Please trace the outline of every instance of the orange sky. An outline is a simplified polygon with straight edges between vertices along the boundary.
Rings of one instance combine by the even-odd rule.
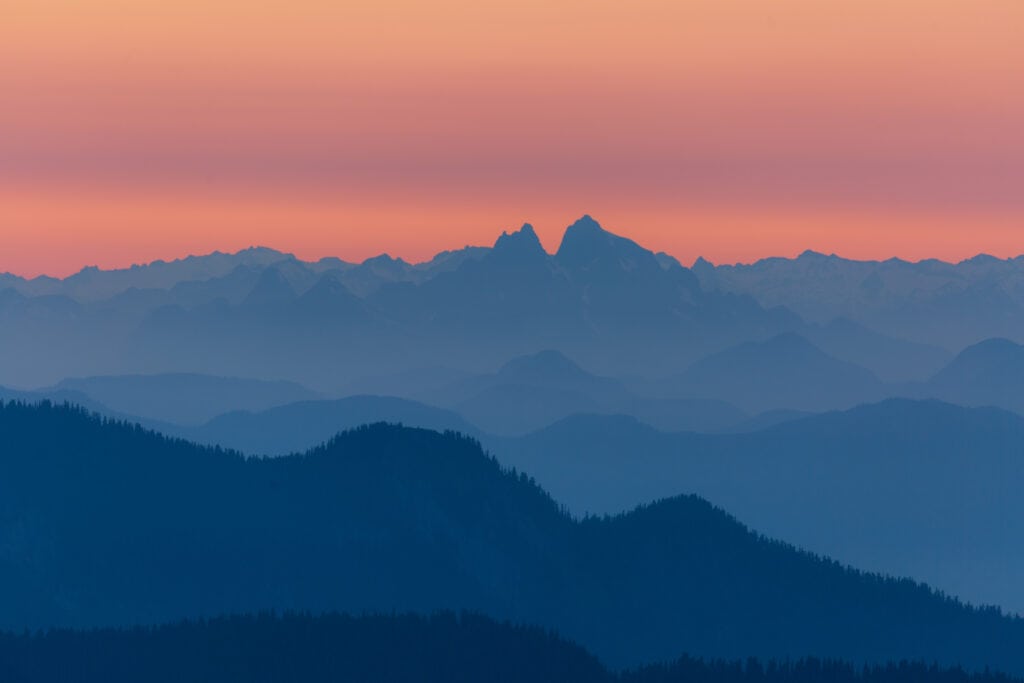
[[[531,220],[551,250],[566,223],[589,212],[609,227],[689,262],[699,254],[721,263],[814,249],[856,257],[961,258],[983,251],[1006,256],[1024,252],[1024,7],[1020,0],[697,0],[461,2],[166,0],[6,0],[0,35],[0,271],[64,275],[86,264],[113,266],[262,243],[309,258],[330,254],[353,260],[384,251],[416,260],[445,248],[492,242],[500,231]]]

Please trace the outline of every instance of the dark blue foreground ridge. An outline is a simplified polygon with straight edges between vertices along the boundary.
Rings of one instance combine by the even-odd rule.
[[[101,419],[73,406],[5,404],[0,408],[0,593],[2,628],[117,626],[274,609],[361,612],[466,610],[554,629],[612,666],[634,666],[680,656],[785,658],[809,656],[873,662],[907,659],[1024,673],[1024,623],[993,610],[969,608],[913,582],[864,574],[759,536],[699,498],[681,495],[617,516],[575,520],[525,474],[502,469],[472,438],[381,423],[351,430],[302,455],[259,459],[170,439],[129,424]]]

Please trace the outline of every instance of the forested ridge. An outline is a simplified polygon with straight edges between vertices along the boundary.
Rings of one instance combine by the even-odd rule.
[[[59,630],[19,634],[0,634],[0,663],[5,679],[22,683],[112,683],[202,681],[225,683],[373,681],[377,683],[466,683],[484,681],[499,683],[905,683],[1014,683],[1019,680],[986,671],[969,673],[960,668],[905,661],[868,665],[817,658],[764,662],[753,658],[733,661],[701,659],[685,656],[671,662],[627,671],[611,671],[585,650],[550,631],[499,622],[477,614],[444,612],[427,616],[415,615],[274,614],[270,613],[180,622],[161,626],[79,631]]]
[[[303,455],[254,460],[217,448],[203,448],[66,406],[6,403],[0,409],[0,616],[3,629],[137,625],[267,610],[428,613],[441,609],[464,609],[556,630],[615,668],[669,660],[686,651],[699,657],[785,659],[807,656],[874,662],[910,659],[1024,673],[1024,623],[993,610],[970,608],[916,583],[862,573],[760,536],[693,495],[666,499],[614,517],[572,518],[525,474],[503,470],[474,440],[454,434],[379,424],[348,431]]]

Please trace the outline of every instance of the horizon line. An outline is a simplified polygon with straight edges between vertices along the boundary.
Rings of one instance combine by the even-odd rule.
[[[371,260],[383,257],[402,262],[414,267],[426,264],[444,254],[470,249],[491,249],[495,246],[491,244],[465,244],[460,247],[444,248],[434,252],[429,258],[408,260],[387,250],[376,253],[361,260],[347,260],[335,254],[325,254],[309,257],[300,257],[293,251],[262,244],[253,244],[236,250],[215,248],[211,251],[191,253],[171,258],[159,258],[148,261],[126,263],[122,265],[104,266],[87,263],[64,275],[55,275],[45,272],[30,274],[15,272],[10,270],[0,271],[0,276],[14,277],[26,281],[45,279],[61,281],[88,271],[96,271],[104,273],[122,272],[163,264],[167,265],[188,260],[218,256],[236,256],[251,251],[268,251],[280,255],[283,260],[292,259],[305,264],[314,264],[322,261],[335,259],[349,265],[357,266]],[[833,252],[828,253],[808,248],[791,255],[771,254],[746,261],[716,262],[699,254],[689,265],[669,252],[651,250],[626,235],[610,231],[602,227],[605,232],[632,241],[652,254],[664,254],[674,259],[685,268],[692,270],[696,264],[703,261],[714,267],[750,267],[766,261],[779,260],[793,261],[806,256],[816,256],[836,259],[853,263],[873,263],[880,264],[894,261],[914,265],[925,263],[938,263],[951,266],[958,266],[981,258],[1007,262],[1024,258],[1024,251],[1005,258],[982,251],[956,261],[935,257],[911,259],[895,255],[882,258],[852,258]],[[532,227],[531,223],[525,223],[514,231],[503,230],[501,234],[515,233],[526,227]],[[558,251],[549,251],[538,237],[542,248],[548,256],[554,256]]]
[[[368,261],[384,257],[416,267],[429,263],[440,255],[471,249],[492,249],[494,245],[472,244],[440,250],[428,259],[408,260],[399,255],[394,255],[386,250],[363,259],[350,261],[333,254],[326,254],[318,257],[304,258],[298,256],[293,252],[266,245],[255,244],[234,251],[217,249],[208,252],[192,253],[172,258],[159,258],[151,261],[127,263],[110,267],[93,264],[86,264],[62,276],[48,273],[24,274],[8,270],[0,271],[0,276],[14,277],[27,282],[42,279],[63,281],[87,271],[106,273],[122,272],[149,267],[160,264],[166,265],[213,256],[237,256],[245,252],[263,250],[273,252],[281,256],[283,261],[291,259],[304,264],[311,264],[334,259],[351,266],[358,266]],[[985,252],[978,252],[973,255],[956,261],[933,257],[910,259],[894,255],[883,258],[858,258],[846,257],[834,252],[828,253],[811,249],[805,249],[793,255],[778,254],[763,256],[751,261],[720,262],[716,263],[700,255],[688,265],[669,252],[652,250],[639,245],[654,255],[663,254],[678,261],[682,267],[692,270],[697,263],[702,261],[714,267],[750,267],[768,261],[779,260],[794,261],[805,256],[815,256],[862,264],[897,262],[913,265],[928,263],[937,263],[950,266],[958,266],[979,259],[991,259],[1002,263],[1024,259],[1024,252],[1012,256],[1002,257]],[[557,253],[544,250],[549,257]]]

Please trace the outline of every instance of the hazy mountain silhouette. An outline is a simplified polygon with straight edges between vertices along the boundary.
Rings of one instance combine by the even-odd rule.
[[[344,399],[295,402],[261,411],[238,411],[221,415],[198,427],[172,429],[171,434],[202,444],[217,445],[255,455],[281,455],[305,451],[327,441],[339,432],[367,424],[386,422],[441,431],[455,431],[476,436],[480,431],[456,413],[402,398],[375,396],[351,396]]]
[[[835,660],[805,659],[765,663],[755,659],[707,662],[687,656],[671,662],[613,674],[582,648],[542,629],[502,623],[477,614],[443,612],[432,615],[351,616],[336,614],[313,616],[300,614],[239,616],[170,624],[151,629],[111,629],[85,632],[59,631],[20,635],[0,634],[0,658],[9,677],[22,683],[109,683],[215,681],[331,683],[353,680],[381,683],[442,683],[492,681],[508,683],[801,683],[812,680],[836,683],[1013,683],[1017,681],[1002,674],[941,668],[921,662],[894,662],[869,667]]]
[[[681,496],[621,516],[574,521],[524,475],[501,471],[471,440],[424,430],[377,426],[352,431],[305,455],[261,460],[193,446],[64,408],[7,405],[0,409],[0,500],[4,501],[0,530],[1,626],[124,624],[269,608],[398,611],[464,607],[557,629],[614,666],[664,660],[685,651],[704,656],[788,656],[797,653],[873,661],[900,657],[1024,671],[1024,622],[963,607],[909,581],[886,580],[849,570],[758,536],[700,499]]]
[[[898,383],[925,380],[944,366],[952,359],[953,355],[945,349],[927,344],[914,343],[878,333],[848,318],[837,318],[823,325],[810,325],[800,331],[803,336],[831,356],[867,368],[883,381]]]
[[[364,301],[351,292],[337,273],[329,272],[321,277],[314,286],[298,297],[295,303],[295,312],[307,318],[320,321],[325,327],[349,324],[356,321],[363,322],[369,321],[373,314]]]
[[[184,425],[201,423],[228,412],[236,410],[260,410],[293,402],[318,398],[318,394],[292,382],[219,377],[182,373],[175,374],[107,376],[68,379],[43,392],[54,398],[63,398],[52,392],[69,391],[86,396],[117,413]]]
[[[579,330],[580,312],[573,312],[573,294],[565,276],[554,267],[531,226],[527,223],[519,231],[501,234],[491,250],[479,259],[467,260],[454,270],[444,272],[418,286],[410,284],[383,287],[368,301],[393,318],[410,321],[429,330],[450,335],[454,332],[477,340],[524,329],[539,335],[559,335]]]
[[[841,412],[806,417],[751,433],[712,435],[662,433],[627,417],[575,416],[527,437],[487,440],[501,462],[530,471],[546,489],[575,512],[609,513],[629,509],[640,503],[679,493],[697,493],[766,533],[857,566],[899,575],[910,575],[973,602],[997,604],[1024,614],[1024,593],[1018,577],[1024,572],[1024,503],[1018,493],[1024,485],[1024,418],[994,409],[963,408],[936,401],[890,400]]]
[[[989,339],[965,349],[945,367],[928,380],[924,387],[925,393],[961,404],[975,406],[997,406],[1024,414],[1024,347],[1007,339]]]
[[[747,266],[714,266],[700,259],[691,271],[667,254],[656,254],[584,217],[567,228],[556,254],[547,254],[530,226],[503,235],[490,247],[465,247],[416,265],[384,254],[354,265],[333,257],[310,263],[265,247],[112,271],[88,269],[68,279],[3,277],[0,310],[6,333],[0,340],[0,383],[40,387],[68,376],[176,372],[285,378],[336,394],[356,376],[394,375],[439,366],[479,374],[511,358],[547,348],[558,349],[599,375],[661,377],[680,372],[710,354],[795,331],[835,358],[863,366],[890,383],[923,380],[946,362],[946,352],[994,335],[1024,341],[1024,260],[973,259],[960,263],[859,262],[808,252],[795,259],[769,259]]]
[[[954,264],[931,259],[914,263],[895,258],[884,261],[856,261],[808,251],[794,259],[768,258],[749,265],[713,265],[702,259],[694,264],[694,271],[705,288],[725,292],[749,294],[766,306],[783,305],[811,321],[824,322],[837,317],[847,317],[886,334],[955,350],[989,337],[1024,338],[1024,256],[1005,260],[983,255]]]
[[[629,390],[622,381],[589,373],[563,354],[552,349],[508,360],[496,373],[472,376],[420,396],[429,402],[450,407],[487,432],[498,434],[521,434],[541,428],[568,416],[579,413],[619,413],[631,415],[660,428],[671,430],[716,431],[748,420],[750,416],[727,402],[710,399],[664,399],[641,396]]]
[[[277,267],[270,267],[263,271],[253,288],[242,302],[242,307],[252,310],[262,311],[279,309],[290,306],[297,299],[297,294],[283,274]]]
[[[554,259],[581,291],[587,305],[588,319],[594,324],[616,326],[628,321],[647,325],[656,324],[659,316],[674,313],[678,316],[680,307],[694,306],[701,299],[699,283],[694,275],[684,268],[664,268],[655,255],[632,241],[608,232],[589,216],[585,216],[567,228]]]
[[[351,395],[369,394],[426,400],[451,386],[473,377],[476,373],[447,366],[435,365],[349,378],[339,393]]]
[[[8,283],[27,295],[60,294],[82,301],[99,301],[131,289],[169,289],[181,283],[202,281],[223,277],[239,267],[258,268],[288,260],[295,260],[294,256],[264,247],[253,247],[233,254],[219,252],[169,261],[160,260],[123,269],[103,270],[93,266],[84,268],[77,273],[62,280],[43,276],[29,280],[8,275],[0,276],[0,284]]]
[[[83,302],[96,302],[112,298],[131,290],[168,292],[174,290],[185,292],[201,289],[205,282],[222,281],[247,273],[259,275],[267,267],[290,270],[294,286],[304,290],[303,283],[329,271],[339,278],[347,287],[362,296],[374,291],[386,282],[403,281],[418,281],[455,267],[464,260],[478,257],[484,249],[480,247],[468,247],[462,250],[441,252],[432,260],[418,264],[410,264],[383,254],[357,264],[330,257],[314,262],[301,261],[293,255],[265,247],[251,247],[235,253],[216,252],[169,261],[160,260],[130,268],[106,270],[91,266],[63,279],[42,276],[28,279],[7,273],[0,273],[0,290],[8,288],[28,296],[61,295]]]
[[[790,409],[814,411],[846,407],[883,397],[887,393],[881,382],[867,369],[830,357],[798,334],[786,333],[761,342],[749,342],[712,355],[695,363],[682,374],[663,383],[664,390],[676,394],[725,400],[753,413],[777,409]]]
[[[788,311],[763,309],[751,297],[703,291],[692,273],[664,255],[660,256],[605,230],[587,216],[568,228],[556,255],[546,253],[530,225],[503,235],[490,247],[472,247],[443,253],[420,265],[382,255],[354,265],[331,257],[308,263],[274,250],[256,249],[233,255],[218,254],[120,271],[88,271],[97,286],[87,290],[56,279],[34,289],[16,278],[8,278],[24,301],[3,295],[0,313],[13,332],[0,341],[0,383],[45,386],[67,376],[191,371],[206,374],[283,377],[335,394],[355,376],[395,374],[438,365],[478,373],[515,356],[556,347],[603,375],[656,374],[681,370],[699,357],[743,341],[801,327],[801,320]],[[60,295],[46,302],[41,294]]]

